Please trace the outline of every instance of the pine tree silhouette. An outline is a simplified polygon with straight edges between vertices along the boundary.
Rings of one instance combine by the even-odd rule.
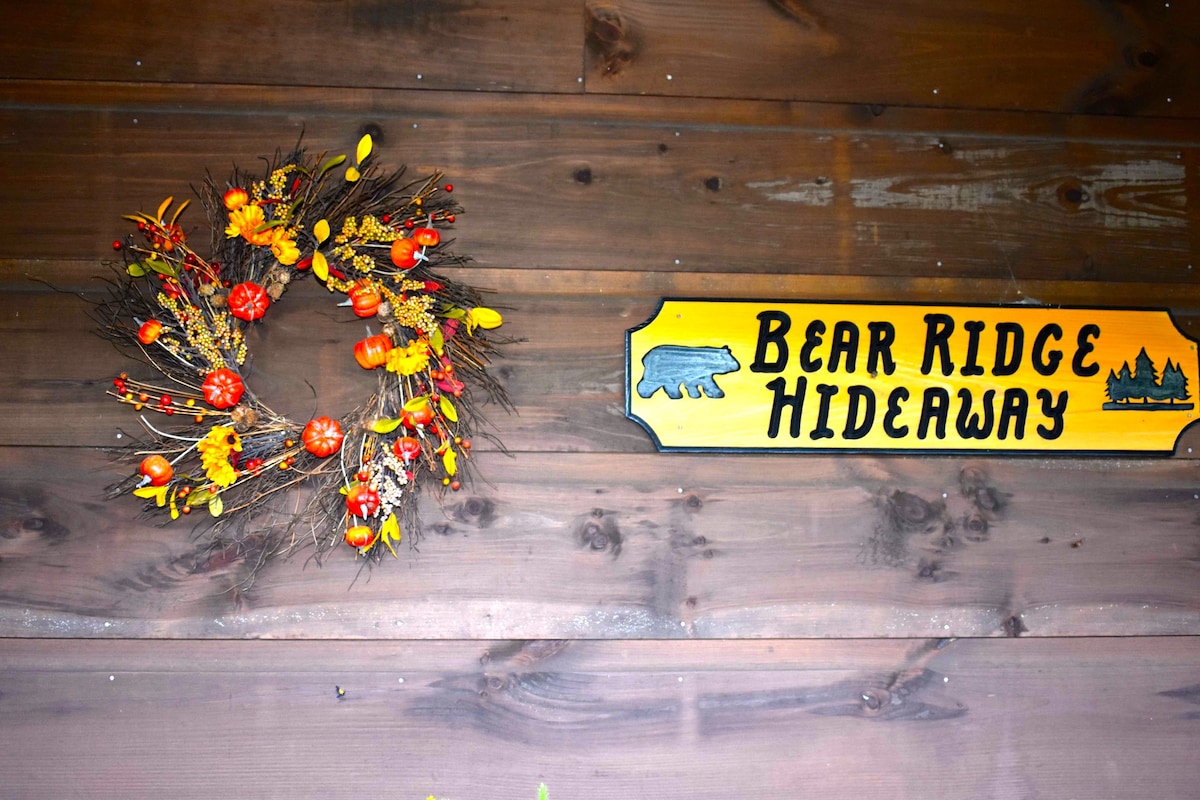
[[[1187,379],[1180,367],[1168,359],[1162,375],[1160,390],[1158,394],[1160,399],[1175,401],[1186,401],[1190,396],[1187,390]]]
[[[1154,397],[1157,387],[1158,376],[1153,363],[1143,346],[1135,360],[1134,372],[1129,388],[1129,397],[1139,399],[1145,402]]]

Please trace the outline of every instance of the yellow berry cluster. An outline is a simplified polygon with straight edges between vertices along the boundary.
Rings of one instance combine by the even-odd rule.
[[[161,292],[157,299],[160,305],[169,311],[183,327],[188,344],[195,349],[206,363],[199,368],[202,374],[228,366],[223,353],[233,353],[238,365],[244,362],[247,350],[241,330],[231,322],[231,316],[226,311],[214,311],[210,328],[205,312],[191,304],[181,305],[179,301]],[[174,353],[178,353],[178,341],[164,338],[163,343]],[[186,360],[191,361],[191,356],[183,355]]]

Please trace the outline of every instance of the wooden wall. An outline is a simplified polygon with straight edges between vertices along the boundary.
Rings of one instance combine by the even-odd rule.
[[[844,0],[286,0],[258,3],[5,2],[0,51],[0,701],[0,796],[7,798],[531,798],[543,780],[554,798],[1194,798],[1200,698],[1200,434],[1185,434],[1174,459],[657,455],[641,428],[624,418],[624,335],[667,295],[1169,307],[1188,331],[1200,314],[1200,12],[1192,2]],[[445,169],[463,206],[455,250],[474,259],[462,277],[495,291],[517,345],[497,369],[520,413],[493,419],[511,455],[480,453],[484,483],[424,510],[430,529],[420,549],[365,575],[349,553],[317,567],[301,558],[271,564],[248,589],[244,559],[203,558],[188,529],[139,523],[132,503],[100,499],[118,472],[105,451],[134,420],[103,393],[126,362],[92,332],[86,313],[129,213],[297,140],[338,152],[371,131],[382,163]],[[314,384],[324,408],[352,406],[365,390],[339,320],[312,314],[312,286],[295,288],[253,342],[260,389],[286,412],[306,413]]]

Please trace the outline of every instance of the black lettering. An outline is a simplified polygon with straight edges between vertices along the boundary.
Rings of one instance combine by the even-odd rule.
[[[987,325],[981,321],[966,321],[963,326],[969,333],[966,362],[960,370],[960,374],[964,376],[979,376],[984,374],[985,370],[977,362],[980,340],[980,335]]]
[[[855,370],[859,336],[859,331],[857,325],[848,321],[840,321],[835,324],[830,348],[828,371],[832,373],[838,370],[841,355],[846,355],[846,372],[852,374]]]
[[[956,421],[956,429],[960,438],[967,439],[986,439],[990,436],[994,423],[994,412],[993,403],[996,392],[992,389],[987,390],[984,394],[980,404],[983,408],[982,415],[978,413],[972,413],[973,397],[969,389],[961,388],[957,394],[961,404]]]
[[[1001,322],[996,325],[997,339],[995,359],[991,373],[996,376],[1007,376],[1015,374],[1019,368],[1022,360],[1022,356],[1024,332],[1020,324],[1009,322]]]
[[[1057,403],[1053,402],[1054,398],[1050,391],[1044,388],[1037,391],[1037,398],[1042,402],[1042,411],[1045,416],[1053,421],[1053,427],[1047,427],[1041,424],[1037,425],[1037,432],[1044,440],[1055,440],[1061,436],[1065,427],[1065,413],[1068,401],[1068,391],[1060,391]]]
[[[754,361],[749,368],[753,372],[763,372],[770,373],[783,371],[789,356],[788,346],[785,337],[791,326],[791,319],[784,311],[768,310],[758,313],[757,318],[760,322]],[[775,356],[771,361],[767,361],[767,350],[772,344],[775,348]]]
[[[918,427],[918,438],[923,440],[927,437],[930,421],[936,421],[935,436],[939,439],[945,439],[949,407],[949,394],[947,390],[941,387],[928,387],[924,393],[921,414]]]
[[[883,364],[883,371],[886,376],[894,373],[896,366],[891,351],[891,346],[894,342],[896,333],[894,325],[890,322],[882,321],[874,321],[867,324],[870,334],[867,368],[868,372],[873,375],[877,374],[879,362],[882,358]]]
[[[794,439],[800,436],[802,412],[807,385],[807,377],[799,376],[796,382],[796,389],[793,395],[785,395],[786,383],[784,378],[778,377],[766,384],[766,388],[774,391],[774,396],[768,430],[768,437],[773,439],[778,437],[783,409],[791,408],[791,414],[789,430],[790,436]]]
[[[1041,375],[1050,376],[1055,373],[1063,356],[1062,352],[1058,350],[1052,350],[1048,354],[1044,353],[1048,339],[1052,338],[1056,341],[1061,340],[1063,330],[1057,323],[1049,323],[1041,329],[1034,341],[1032,353],[1032,359],[1035,370]]]
[[[865,437],[873,426],[876,407],[876,400],[874,392],[869,387],[861,385],[853,385],[848,388],[848,404],[846,424],[842,435],[845,440],[856,440]],[[860,404],[862,409],[860,422]]]
[[[1094,345],[1087,339],[1098,339],[1101,333],[1099,326],[1094,324],[1088,324],[1081,327],[1077,337],[1077,349],[1072,362],[1072,369],[1074,374],[1081,377],[1090,377],[1098,373],[1099,365],[1095,363],[1084,365],[1083,358],[1094,350]]]
[[[800,353],[799,362],[802,369],[806,372],[812,372],[820,369],[822,365],[822,358],[812,358],[812,351],[822,343],[822,335],[827,328],[821,320],[814,320],[806,327],[806,338]]]
[[[1028,394],[1024,389],[1014,388],[1005,389],[997,429],[997,436],[1001,441],[1007,438],[1010,423],[1013,423],[1014,431],[1014,439],[1023,440],[1025,424],[1028,412]]]
[[[817,423],[810,435],[811,439],[816,440],[835,437],[835,433],[828,425],[828,421],[832,397],[838,393],[839,387],[835,385],[823,384],[818,384],[815,389],[820,395]]]
[[[929,375],[932,369],[935,347],[939,354],[941,362],[941,372],[944,377],[952,374],[954,366],[950,359],[949,344],[949,338],[955,327],[954,321],[949,315],[937,313],[930,313],[925,315],[924,320],[927,325],[923,359],[920,374]]]
[[[888,409],[884,417],[883,423],[884,431],[890,438],[899,439],[906,437],[910,428],[906,425],[896,426],[894,421],[902,412],[901,403],[909,398],[910,394],[908,389],[903,387],[896,387],[890,394],[888,400]]]

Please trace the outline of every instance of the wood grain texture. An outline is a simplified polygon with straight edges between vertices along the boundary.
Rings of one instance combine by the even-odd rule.
[[[210,0],[177,4],[168,10],[110,0],[82,4],[67,1],[6,3],[6,23],[0,35],[0,77],[62,80],[199,83],[339,87],[388,87],[499,91],[578,91],[582,51],[580,5],[574,0],[451,0],[432,4],[418,0],[357,0],[333,4],[306,0],[282,0],[266,6],[240,7]]]
[[[0,110],[0,170],[9,178],[0,199],[0,256],[14,258],[111,257],[110,242],[121,233],[120,214],[155,206],[167,195],[182,196],[210,170],[217,176],[236,163],[246,166],[301,137],[312,150],[344,150],[366,130],[377,134],[381,162],[419,170],[445,169],[468,212],[460,218],[459,249],[485,267],[726,272],[1170,282],[1190,279],[1187,266],[1197,261],[1198,159],[1194,146],[1147,142],[1098,142],[910,132],[884,135],[760,126],[748,131],[701,123],[682,129],[659,122],[598,124],[533,116],[473,117],[470,99],[463,99],[457,113],[440,116],[331,115],[299,118],[289,113],[194,113],[161,107],[116,109],[24,107]],[[204,223],[193,213],[184,223],[202,240]]]
[[[662,296],[918,302],[1037,302],[1053,305],[1169,307],[1183,332],[1200,336],[1200,288],[1193,284],[1110,284],[1091,282],[923,280],[793,275],[556,271],[552,282],[540,271],[519,269],[501,270],[468,267],[454,272],[456,278],[493,291],[488,302],[504,307],[505,334],[519,341],[503,348],[494,371],[517,407],[516,414],[485,408],[494,433],[512,450],[546,452],[652,452],[652,439],[625,418],[625,331],[651,318]],[[123,371],[147,380],[154,372],[136,360],[125,357],[99,336],[90,312],[109,269],[95,262],[23,262],[0,264],[0,335],[6,343],[5,371],[0,372],[0,445],[111,446],[116,432],[138,430],[137,415],[104,394],[113,378]],[[313,280],[296,282],[265,323],[250,327],[248,375],[253,388],[273,409],[296,419],[308,419],[316,411],[341,417],[372,392],[375,380],[348,356],[353,343],[365,333],[364,325]],[[1200,429],[1185,433],[1176,451],[1179,458],[1200,454]]]
[[[1200,24],[1194,4],[1121,3],[1062,0],[1032,4],[987,0],[949,5],[923,0],[892,2],[840,2],[836,0],[705,0],[588,0],[588,91],[697,96],[771,98],[968,108],[1005,108],[1076,113],[1196,117],[1200,110],[1200,97],[1191,78],[1200,63],[1200,49],[1191,34]]]
[[[301,550],[291,561],[275,561],[244,585],[262,550],[261,529],[247,533],[241,544],[214,553],[195,537],[188,518],[162,529],[137,520],[137,500],[101,501],[102,487],[121,472],[104,454],[80,448],[9,448],[0,462],[0,635],[27,637],[302,638],[458,639],[1039,636],[1194,634],[1200,632],[1196,519],[1200,511],[1195,462],[859,457],[773,458],[588,454],[477,454],[478,466],[489,482],[422,506],[427,535],[416,552],[405,549],[372,572],[362,572],[349,551],[336,553],[319,568]]]
[[[1195,639],[1097,640],[680,643],[516,642],[408,643],[352,642],[4,642],[0,648],[0,703],[5,715],[0,751],[7,798],[43,798],[372,797],[532,798],[543,780],[554,798],[727,798],[732,794],[768,798],[837,798],[1122,797],[1193,798],[1193,752],[1200,645]]]

